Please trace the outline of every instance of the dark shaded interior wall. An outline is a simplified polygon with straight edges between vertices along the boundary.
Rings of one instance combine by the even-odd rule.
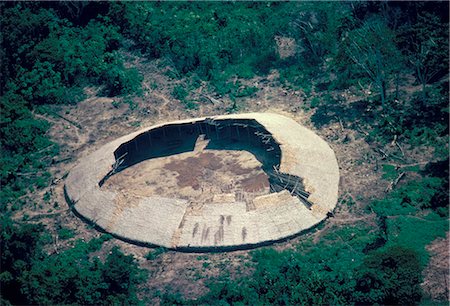
[[[309,208],[312,204],[307,201],[309,194],[304,191],[303,181],[300,177],[279,173],[279,167],[281,160],[281,150],[279,145],[265,128],[255,120],[249,119],[224,119],[220,120],[207,119],[199,121],[179,124],[168,124],[143,133],[123,144],[114,152],[116,163],[112,171],[99,182],[100,188],[109,177],[127,168],[145,160],[174,155],[194,150],[196,142],[200,135],[204,135],[204,139],[209,141],[206,150],[244,150],[252,153],[261,164],[264,172],[268,175],[271,186],[271,192],[277,192],[285,189],[298,196],[303,203]]]
[[[278,145],[262,125],[253,120],[240,119],[211,120],[207,119],[206,120],[189,123],[166,125],[141,134],[129,141],[121,145],[114,153],[116,160],[122,157],[123,161],[119,171],[145,160],[154,158],[163,157],[179,154],[185,152],[193,151],[197,140],[200,135],[205,135],[205,139],[210,140],[206,149],[217,150],[246,150],[253,154],[263,165],[263,170],[268,170],[280,164],[281,158],[281,151]],[[262,139],[258,134],[265,135],[266,139]]]

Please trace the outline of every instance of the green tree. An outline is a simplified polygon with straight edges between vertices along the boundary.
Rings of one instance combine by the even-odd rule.
[[[35,63],[36,59],[29,56],[37,43],[47,37],[49,33],[49,26],[56,17],[54,11],[41,8],[39,4],[35,3],[8,3],[2,2],[0,8],[2,12],[0,20],[0,33],[1,45],[0,43],[2,70],[2,76],[0,79],[0,90],[3,95],[7,83],[20,75],[17,67],[21,66],[28,71]]]
[[[349,32],[346,38],[345,46],[346,54],[353,62],[358,67],[366,74],[375,85],[379,92],[383,108],[385,107],[389,82],[392,77],[400,67],[402,59],[401,55],[395,44],[395,35],[380,18],[366,20],[362,26]]]
[[[41,224],[27,224],[21,225],[15,224],[8,214],[2,214],[0,221],[0,236],[1,240],[0,247],[0,290],[0,300],[3,299],[15,304],[25,304],[28,302],[21,293],[20,288],[20,278],[25,271],[30,269],[31,263],[33,257],[40,254],[41,250],[39,240],[44,228]]]
[[[420,288],[421,274],[421,268],[419,259],[416,253],[412,250],[397,246],[393,246],[385,250],[376,252],[372,254],[365,259],[364,264],[359,271],[357,277],[357,284],[355,288],[354,297],[355,302],[362,304],[373,304],[375,303],[393,305],[413,305],[418,303],[422,297]]]
[[[44,168],[51,163],[52,158],[58,151],[58,147],[47,138],[45,134],[49,126],[48,122],[41,120],[35,120],[27,105],[27,103],[20,95],[10,92],[0,98],[0,144],[2,152],[0,159],[0,211],[5,211],[8,204],[16,202],[19,197],[31,187],[36,184],[43,186],[48,178]]]
[[[11,86],[17,85],[17,89],[21,96],[35,105],[44,104],[57,104],[63,102],[64,90],[64,86],[61,79],[61,74],[55,70],[55,66],[48,62],[42,62],[38,61],[29,71],[19,68],[19,75],[18,82]]]
[[[342,36],[354,22],[351,12],[351,7],[348,3],[326,2],[318,3],[302,3],[296,18],[293,22],[292,36],[296,38],[299,48],[297,60],[307,65],[318,65],[323,64],[326,59],[335,56]]]
[[[46,256],[35,256],[32,260],[30,269],[24,271],[20,280],[22,293],[28,302],[34,304],[83,304],[87,305],[136,304],[140,301],[136,296],[138,284],[145,279],[145,273],[140,269],[132,256],[125,255],[115,246],[102,264],[98,257],[92,257],[91,253],[99,250],[106,238],[99,238],[87,242],[79,241],[71,248],[62,252]]]
[[[101,264],[97,258],[90,260],[89,253],[98,250],[101,245],[94,239],[87,243],[79,241],[71,248],[66,251],[45,256],[37,256],[33,258],[30,270],[25,271],[21,279],[22,286],[21,290],[29,303],[36,304],[67,304],[71,303],[88,304],[96,303],[101,296],[97,296],[102,288],[106,287],[101,277]]]
[[[408,35],[402,38],[409,40],[406,43],[407,48],[405,52],[415,71],[415,75],[422,88],[422,98],[425,104],[427,100],[426,89],[426,85],[437,76],[440,76],[448,72],[448,53],[449,51],[448,46],[449,42],[448,37],[448,23],[441,22],[439,17],[429,12],[424,12],[419,15],[416,23],[406,30]]]

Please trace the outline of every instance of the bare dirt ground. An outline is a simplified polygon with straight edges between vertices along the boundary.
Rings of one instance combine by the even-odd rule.
[[[121,98],[108,98],[99,96],[96,88],[86,88],[87,98],[73,106],[63,106],[54,110],[61,116],[39,115],[52,123],[49,135],[61,147],[61,153],[54,161],[51,171],[53,179],[51,186],[30,196],[30,200],[39,205],[30,206],[27,212],[30,221],[45,222],[54,242],[47,252],[53,253],[71,246],[75,239],[89,240],[101,234],[74,215],[68,208],[63,192],[64,178],[80,156],[90,153],[109,141],[143,127],[166,121],[193,117],[223,114],[230,108],[231,101],[214,96],[214,103],[207,102],[199,103],[198,110],[186,110],[181,102],[171,97],[170,93],[176,83],[184,81],[175,81],[167,77],[161,62],[153,62],[126,53],[129,64],[138,68],[144,76],[142,96],[133,98],[130,106]],[[301,91],[287,89],[278,84],[276,71],[272,71],[267,77],[241,81],[260,89],[256,94],[238,101],[239,112],[275,112],[290,117],[314,131],[328,142],[335,152],[340,168],[340,199],[333,218],[328,219],[323,228],[276,245],[277,250],[293,248],[301,241],[311,237],[315,240],[335,226],[342,226],[363,220],[374,223],[374,217],[358,213],[372,200],[383,196],[390,182],[382,179],[381,164],[394,162],[385,156],[373,145],[369,145],[364,138],[365,131],[351,128],[344,120],[335,120],[317,128],[311,121],[314,111],[308,110],[307,103],[311,98]],[[224,185],[233,178],[240,181],[240,186],[252,191],[265,186],[264,180],[256,160],[251,160],[251,156],[227,154],[223,152],[201,152],[192,152],[180,158],[162,160],[156,163],[141,163],[137,169],[131,169],[111,178],[109,188],[130,188],[124,182],[132,182],[134,192],[138,192],[145,183],[146,192],[171,193],[170,186],[186,187],[178,196],[199,196],[203,182],[192,178],[192,172],[198,177],[210,177]],[[150,292],[158,290],[181,294],[187,298],[196,298],[207,290],[204,283],[206,279],[227,271],[230,278],[250,273],[249,262],[251,258],[248,251],[238,251],[226,253],[192,254],[167,251],[152,260],[146,260],[145,255],[154,250],[126,243],[116,238],[106,242],[102,251],[104,255],[115,245],[119,245],[125,253],[134,255],[142,267],[149,271],[150,277],[144,288]],[[363,90],[354,88],[340,93],[344,102],[350,105],[366,94]],[[72,229],[77,234],[71,240],[58,239],[57,230],[62,227]],[[408,151],[407,162],[423,162],[423,152]],[[194,94],[199,98],[209,95],[206,86],[201,86]],[[148,174],[152,170],[160,171],[159,178],[167,178],[156,183]],[[394,145],[380,149],[388,153],[400,150]],[[214,171],[220,165],[224,177],[216,177]],[[341,204],[350,200],[355,203],[351,207]],[[213,192],[219,192],[216,186],[211,186]],[[50,199],[44,199],[45,194],[50,195]],[[203,166],[197,169],[193,164]],[[238,174],[240,167],[245,170]],[[215,158],[219,162],[211,164]],[[202,194],[210,194],[204,190]]]
[[[261,168],[261,163],[250,153],[246,151],[214,150],[204,150],[200,149],[167,157],[150,159],[129,167],[108,179],[102,188],[118,191],[127,196],[126,200],[137,199],[150,196],[159,196],[184,199],[198,203],[217,202],[226,202],[227,195],[232,196],[231,201],[238,200],[240,195],[245,196],[245,200],[250,200],[256,196],[270,193],[268,177]]]
[[[439,238],[432,242],[426,249],[430,252],[431,258],[428,266],[424,271],[424,279],[422,285],[423,290],[434,300],[449,301],[450,299],[449,293],[450,291],[450,278],[449,274],[450,264],[449,247],[450,243],[449,238],[449,233],[447,232],[446,238]]]

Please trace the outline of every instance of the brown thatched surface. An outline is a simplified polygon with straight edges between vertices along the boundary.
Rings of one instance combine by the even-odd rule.
[[[339,171],[334,153],[327,143],[314,133],[290,119],[280,115],[264,113],[219,116],[212,118],[199,118],[168,123],[146,128],[116,140],[80,160],[79,164],[72,170],[66,180],[66,193],[74,208],[81,215],[109,232],[130,240],[173,248],[207,249],[217,247],[238,247],[244,245],[256,245],[269,241],[276,241],[293,235],[311,227],[323,220],[335,207],[338,195]],[[245,198],[230,191],[203,199],[184,199],[167,196],[163,194],[129,193],[124,189],[116,190],[99,186],[99,182],[108,178],[114,164],[118,165],[117,153],[122,144],[132,141],[139,136],[166,125],[226,120],[253,120],[266,129],[262,134],[254,137],[272,137],[282,151],[279,166],[271,176],[275,175],[279,172],[284,174],[277,183],[280,189],[291,178],[299,177],[299,184],[278,192],[277,188],[271,188],[274,193],[266,194],[254,194],[253,198]],[[242,182],[247,185],[252,182],[252,177],[247,177]],[[209,132],[214,135],[214,125],[209,125]],[[185,165],[178,162],[173,162],[169,165]],[[268,193],[268,188],[265,184],[263,192]],[[136,141],[136,149],[143,144]],[[265,177],[263,173],[253,178]],[[303,191],[307,201],[302,201]],[[198,149],[198,141],[193,153]],[[301,194],[296,194],[297,188]],[[174,141],[173,146],[179,145]],[[195,180],[201,181],[201,177]]]

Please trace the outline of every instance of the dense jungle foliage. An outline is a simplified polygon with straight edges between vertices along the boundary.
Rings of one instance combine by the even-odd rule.
[[[142,75],[125,63],[121,51],[133,52],[149,59],[162,59],[171,67],[166,73],[173,79],[186,78],[189,85],[175,87],[172,95],[190,108],[196,105],[188,95],[205,80],[213,93],[233,101],[252,94],[257,88],[241,86],[240,80],[265,75],[275,68],[279,73],[279,80],[287,89],[300,89],[310,96],[309,107],[317,109],[312,120],[319,127],[335,117],[337,112],[350,127],[363,126],[370,131],[366,136],[368,143],[386,143],[400,135],[405,145],[429,147],[434,159],[423,169],[412,167],[402,170],[416,173],[414,178],[371,203],[363,213],[376,215],[378,226],[373,229],[362,221],[326,234],[319,242],[308,241],[297,246],[296,250],[278,252],[270,248],[252,252],[254,270],[250,276],[231,280],[225,272],[220,278],[209,280],[210,292],[196,300],[187,300],[173,294],[160,294],[163,303],[186,304],[416,304],[427,300],[419,287],[429,255],[424,246],[448,232],[448,44],[448,2],[222,2],[4,2],[0,3],[1,17],[0,139],[1,287],[1,304],[133,304],[146,303],[138,296],[139,286],[148,277],[132,256],[124,255],[117,247],[103,260],[93,255],[109,237],[77,242],[73,248],[50,255],[44,251],[50,240],[43,224],[14,220],[14,213],[21,210],[23,195],[47,186],[51,179],[47,169],[58,155],[58,147],[46,134],[50,123],[39,118],[49,104],[74,104],[83,99],[85,86],[99,86],[105,96],[140,95]],[[363,103],[374,106],[372,112],[361,113],[345,107],[338,99],[326,93],[356,85],[372,85],[376,94]],[[292,38],[299,46],[288,56],[281,56],[277,42],[283,37]],[[412,95],[402,95],[398,85],[406,75],[413,75],[417,88]],[[401,170],[385,165],[385,179],[395,179]],[[353,206],[352,197],[345,197],[341,205]]]

